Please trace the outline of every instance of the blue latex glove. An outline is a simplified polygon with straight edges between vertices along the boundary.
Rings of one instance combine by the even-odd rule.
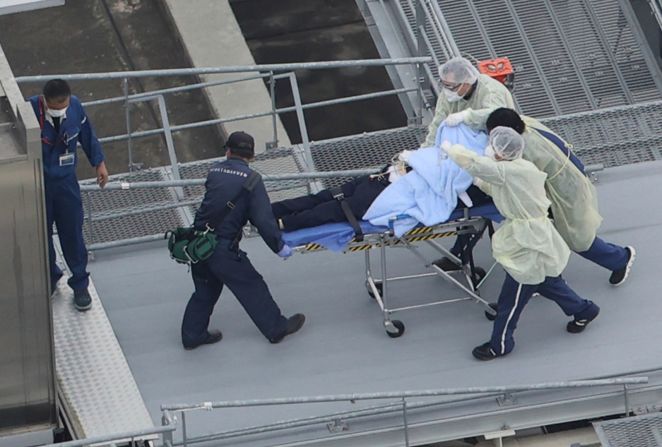
[[[286,244],[284,244],[280,251],[276,254],[279,256],[284,259],[285,259],[291,256],[293,253],[292,249]]]

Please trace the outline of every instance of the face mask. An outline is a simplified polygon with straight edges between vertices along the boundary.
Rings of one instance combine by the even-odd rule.
[[[65,108],[57,110],[58,109],[47,109],[47,112],[51,117],[56,118],[60,118],[64,116],[66,113],[67,109],[65,106]]]
[[[494,151],[493,147],[490,145],[488,145],[485,149],[484,154],[486,157],[491,158],[491,159],[496,161],[496,154]]]
[[[452,102],[456,102],[462,99],[462,96],[461,96],[455,92],[449,90],[445,88],[444,87],[443,92],[447,100],[452,103]]]

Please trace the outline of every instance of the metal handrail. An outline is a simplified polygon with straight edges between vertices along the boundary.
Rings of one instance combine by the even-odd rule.
[[[277,64],[270,64],[235,66],[170,69],[142,70],[127,71],[71,74],[61,74],[22,76],[14,78],[17,83],[27,83],[42,82],[57,78],[67,80],[101,80],[148,77],[162,77],[192,75],[249,72],[277,72],[292,71],[304,69],[308,70],[319,69],[342,68],[362,66],[377,66],[404,65],[431,62],[431,57],[413,57],[409,58],[377,59],[348,60],[344,61],[329,61]]]
[[[246,81],[268,78],[270,74],[264,74],[247,77],[237,78],[226,80],[221,80],[189,84],[183,86],[154,90],[147,92],[108,98],[83,102],[81,104],[86,107],[125,101],[128,97],[129,100],[134,100],[146,98],[156,95],[160,95],[173,93],[177,93],[185,91],[230,84]]]
[[[59,443],[47,444],[40,447],[81,447],[95,444],[110,443],[113,441],[128,440],[135,440],[133,439],[153,435],[159,435],[170,434],[177,429],[173,426],[164,425],[162,426],[154,427],[147,429],[130,431],[105,435],[97,436],[76,440]]]
[[[288,180],[317,179],[325,178],[356,177],[376,173],[374,168],[372,169],[362,169],[335,171],[317,171],[294,173],[267,175],[262,175],[262,179],[267,182],[274,182]],[[104,191],[117,190],[140,189],[148,189],[174,187],[197,186],[204,185],[206,179],[202,178],[196,179],[188,179],[168,181],[123,182],[109,182],[103,189]],[[100,191],[102,190],[98,185],[92,184],[80,184],[81,191]]]
[[[298,106],[291,106],[270,111],[253,113],[226,118],[221,118],[194,122],[178,125],[170,126],[170,132],[175,132],[219,124],[269,116],[275,113],[278,114],[291,112],[299,110]],[[385,96],[396,95],[418,90],[410,87],[410,89],[395,89],[386,91],[370,93],[304,104],[300,105],[300,110],[305,110],[332,105],[348,103],[368,99],[372,99]],[[103,143],[126,140],[130,138],[142,138],[162,134],[165,130],[163,127],[149,130],[100,138],[99,141]],[[148,99],[152,95],[142,94],[137,99]],[[170,91],[178,91],[174,89]]]
[[[206,410],[218,408],[227,408],[295,404],[384,399],[443,396],[466,394],[509,393],[525,391],[535,391],[553,389],[560,389],[622,385],[644,384],[648,382],[648,377],[633,377],[631,378],[617,378],[593,380],[558,382],[551,382],[538,384],[450,388],[414,391],[370,393],[362,393],[285,398],[260,399],[208,402],[193,404],[161,404],[161,411],[179,411]]]
[[[662,7],[659,0],[648,0],[649,6],[651,7],[652,13],[654,16],[660,28],[661,31],[662,29]]]
[[[517,392],[535,391],[555,389],[568,389],[609,386],[623,386],[625,412],[629,413],[628,385],[648,384],[648,377],[627,377],[532,384],[526,385],[450,388],[431,390],[373,393],[363,393],[284,398],[242,400],[198,403],[194,404],[165,404],[161,406],[163,424],[173,423],[173,413],[179,413],[182,421],[182,441],[174,444],[187,446],[189,444],[260,434],[281,430],[309,426],[319,423],[341,421],[362,417],[380,415],[402,411],[402,426],[405,446],[409,446],[409,424],[407,420],[407,410],[422,408],[437,405],[430,403],[408,403],[406,398],[463,395],[472,395],[471,399],[477,399],[495,395],[510,396]],[[360,400],[375,400],[378,399],[398,399],[384,404],[360,409],[315,416],[308,416],[265,424],[234,429],[195,437],[189,437],[186,428],[186,413],[201,410],[211,410],[223,408],[232,408],[279,405],[305,404],[329,402],[349,402],[353,404]]]
[[[172,137],[173,132],[197,128],[230,122],[270,116],[275,120],[279,114],[291,112],[296,112],[302,139],[302,150],[298,160],[304,172],[315,170],[306,129],[304,110],[392,95],[398,95],[414,92],[416,88],[390,90],[303,104],[299,95],[298,86],[294,69],[316,69],[339,68],[351,66],[380,66],[406,64],[420,64],[431,58],[382,59],[244,66],[161,70],[149,70],[125,72],[18,77],[18,82],[35,82],[56,77],[67,79],[110,79],[119,78],[123,80],[123,96],[102,99],[86,102],[88,106],[123,102],[126,125],[126,134],[103,137],[98,140],[103,143],[118,141],[127,141],[130,173],[134,168],[132,145],[132,139],[160,135],[164,136],[168,150],[174,182],[180,181],[178,164]],[[289,79],[295,102],[294,106],[276,109],[273,96],[271,110],[263,112],[218,119],[194,122],[170,126],[164,100],[164,95],[184,91],[244,81],[255,80],[268,77],[272,93],[275,79]],[[188,74],[194,75],[206,73],[231,73],[257,70],[259,75],[232,79],[198,83],[130,95],[128,91],[128,79],[132,77],[155,76],[166,76]],[[141,209],[122,210],[128,215],[140,214],[144,212],[191,206],[191,200],[185,200],[181,186],[196,186],[204,184],[204,180],[192,180],[179,183],[161,183],[157,184],[149,182],[109,184],[106,190],[120,190],[146,188],[174,187],[175,204],[159,204]],[[135,102],[157,100],[162,124],[159,128],[136,132],[131,131],[130,106]],[[90,212],[86,214],[89,225],[89,250],[125,245],[153,239],[153,237],[132,238],[113,243],[94,244],[93,222],[106,219],[106,215],[98,219]],[[81,190],[88,193],[88,207],[92,206],[90,192],[98,189],[94,186],[83,185]],[[374,170],[362,170],[355,172],[343,173],[337,176],[354,176],[372,173]],[[297,174],[290,178],[317,178],[334,177],[332,173],[305,177]],[[267,142],[267,148],[275,147],[278,141],[275,121],[273,142]],[[265,181],[288,179],[287,175],[273,178],[265,176]],[[316,189],[317,185],[310,182],[308,189]],[[287,73],[273,74],[281,70],[291,70]],[[121,215],[114,212],[112,217]]]

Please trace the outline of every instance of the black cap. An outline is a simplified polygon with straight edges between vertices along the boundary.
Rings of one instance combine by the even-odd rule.
[[[254,140],[252,136],[242,131],[237,131],[230,134],[225,144],[225,148],[230,149],[232,153],[241,157],[249,158],[254,156]]]

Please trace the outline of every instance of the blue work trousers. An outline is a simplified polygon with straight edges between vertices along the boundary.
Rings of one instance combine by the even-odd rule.
[[[56,265],[56,255],[53,242],[53,224],[55,223],[65,261],[73,275],[68,281],[69,286],[74,290],[87,289],[89,282],[89,275],[87,271],[88,256],[83,236],[83,210],[79,184],[74,174],[63,178],[55,179],[46,178],[44,183],[48,240],[49,265],[51,281],[55,283],[62,275],[62,270]]]
[[[583,252],[578,252],[579,255],[611,271],[622,269],[626,266],[629,258],[629,252],[623,247],[612,244],[605,241],[598,237],[596,237],[589,249]]]
[[[499,355],[505,355],[514,349],[514,341],[513,334],[522,311],[531,297],[535,292],[557,303],[564,313],[569,316],[573,315],[577,318],[581,318],[593,312],[596,305],[590,301],[579,297],[560,276],[554,277],[546,277],[543,283],[534,285],[520,284],[508,274],[506,275],[497,304],[497,313],[489,346]]]
[[[287,320],[275,302],[262,276],[257,272],[244,252],[233,247],[232,241],[222,239],[209,259],[201,263],[192,265],[191,272],[195,288],[186,308],[181,331],[183,345],[195,345],[205,340],[211,315],[225,284],[230,289],[262,334],[269,340],[276,339],[286,331]]]

